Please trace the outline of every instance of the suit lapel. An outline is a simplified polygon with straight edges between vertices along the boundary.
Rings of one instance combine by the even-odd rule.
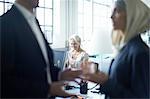
[[[18,19],[18,22],[15,22],[15,25],[19,27],[17,28],[19,29],[15,30],[21,32],[19,34],[23,37],[27,39],[25,40],[29,40],[32,44],[33,43],[34,46],[36,50],[39,50],[40,55],[42,55],[44,61],[45,61],[44,57],[42,53],[42,51],[34,34],[30,26],[23,15],[22,14],[13,4],[12,10],[11,8],[12,12],[13,14],[14,12],[14,18],[13,16],[12,21],[15,17],[17,21]],[[17,25],[20,24],[19,26]],[[41,32],[41,29],[40,30]]]
[[[36,20],[37,24],[41,32],[42,36],[44,40],[44,42],[48,56],[49,60],[50,63],[53,64],[53,56],[52,49],[51,49],[49,45],[48,47],[48,43],[40,27],[39,22],[36,18]]]

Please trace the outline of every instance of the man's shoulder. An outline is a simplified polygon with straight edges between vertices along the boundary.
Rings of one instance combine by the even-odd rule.
[[[14,13],[13,8],[12,8],[9,10],[1,16],[0,15],[0,19],[5,21],[6,19],[7,21],[12,18]]]

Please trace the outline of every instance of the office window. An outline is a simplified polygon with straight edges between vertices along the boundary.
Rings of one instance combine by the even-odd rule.
[[[50,44],[53,42],[53,0],[39,0],[39,7],[37,7],[36,12],[37,19],[38,19],[43,32],[44,33],[46,38]],[[16,0],[0,0],[0,16],[9,10],[12,6],[15,1]]]
[[[36,10],[36,14],[37,18],[38,19],[42,30],[49,44],[52,44],[53,42],[53,0],[40,0],[39,2],[39,6]]]
[[[4,12],[4,7],[3,6],[5,5],[1,2],[0,3],[0,7],[1,11],[0,9],[0,14],[1,16]]]
[[[82,41],[82,48],[87,51],[87,52],[91,54],[100,53],[112,53],[111,46],[111,36],[110,38],[111,32],[111,27],[112,29],[111,22],[111,17],[110,19],[111,11],[111,7],[113,0],[78,0],[78,33],[81,37]],[[105,43],[103,42],[106,41]],[[91,48],[93,49],[88,49]]]
[[[8,11],[6,10],[9,10],[14,2],[16,1],[14,0],[0,0],[0,16],[6,12]]]
[[[78,0],[78,33],[81,37],[83,41],[89,41],[90,39],[91,34],[92,36],[92,1],[90,0]]]
[[[88,41],[89,43],[94,32],[96,32],[100,30],[101,29],[107,28],[107,29],[111,28],[110,25],[111,22],[110,17],[111,13],[110,6],[112,2],[112,0],[78,0],[78,34],[82,37],[83,41],[88,43]]]
[[[111,13],[111,7],[110,9],[111,2],[110,1],[112,0],[101,0],[101,2],[97,0],[93,0],[93,25],[92,23],[93,27],[93,32],[95,32],[100,31],[98,30],[103,28],[104,29],[110,29],[111,27],[110,28],[111,24],[111,17],[110,19]]]

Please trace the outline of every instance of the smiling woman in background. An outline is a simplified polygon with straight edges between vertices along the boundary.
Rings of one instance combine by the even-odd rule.
[[[68,53],[67,52],[68,56],[67,54],[66,64],[66,68],[77,69],[81,69],[82,68],[83,70],[84,67],[81,67],[83,62],[88,61],[88,55],[81,47],[81,38],[77,35],[75,34],[71,36],[69,40],[69,45],[70,49]]]
[[[100,72],[96,74],[86,74],[87,78],[85,79],[101,84],[101,92],[105,93],[106,94],[106,98],[150,98],[149,93],[149,63],[149,48],[142,40],[140,36],[140,34],[150,29],[150,8],[147,7],[142,1],[138,0],[116,0],[115,4],[111,18],[112,18],[113,25],[112,40],[113,45],[117,52],[116,56],[111,66],[109,76],[106,74],[102,72]]]

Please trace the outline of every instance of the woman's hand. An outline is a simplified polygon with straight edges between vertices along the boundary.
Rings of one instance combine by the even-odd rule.
[[[65,70],[61,72],[60,72],[59,76],[59,80],[61,80],[74,81],[75,79],[76,78],[80,78],[81,73],[82,75],[82,70],[75,70],[67,69]]]
[[[105,83],[108,79],[109,78],[108,75],[102,72],[99,72],[95,73],[89,73],[83,76],[85,77],[83,79],[91,81],[97,83],[101,84]]]
[[[80,66],[83,72],[83,75],[89,73],[90,71],[90,64],[91,64],[88,60],[84,60],[81,64],[81,66]]]
[[[74,96],[76,95],[70,94],[66,92],[65,91],[63,88],[63,86],[66,84],[64,82],[58,81],[59,82],[55,82],[51,83],[49,91],[50,95],[53,96],[65,97],[69,97]]]

